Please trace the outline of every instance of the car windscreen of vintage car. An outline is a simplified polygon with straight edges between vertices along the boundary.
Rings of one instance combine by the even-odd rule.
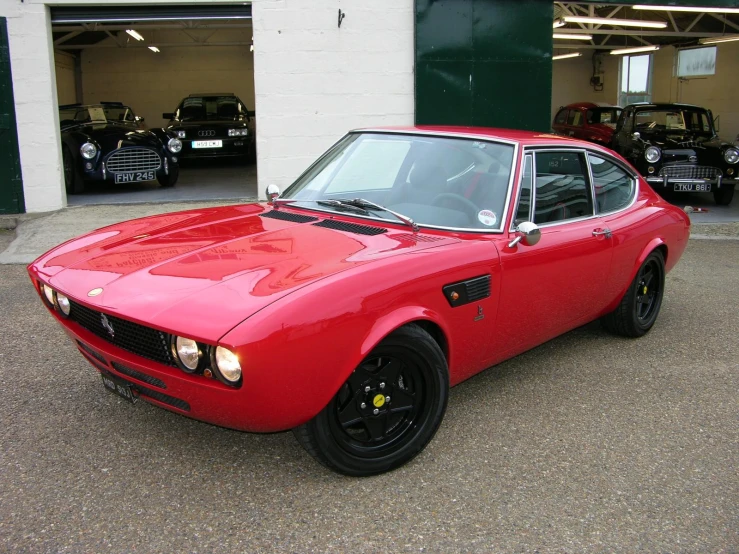
[[[708,113],[703,110],[693,109],[685,109],[677,110],[673,108],[667,109],[651,109],[637,111],[635,115],[634,130],[639,132],[682,133],[688,132],[706,135],[713,135],[713,130]]]
[[[119,107],[101,106],[77,106],[75,107],[66,107],[59,110],[60,123],[62,127],[92,123],[105,123],[113,121],[117,121],[134,122],[134,114],[130,108],[123,106]]]
[[[389,210],[411,219],[421,226],[461,229],[499,230],[503,222],[515,151],[514,145],[486,140],[386,133],[349,133],[285,191],[280,200],[302,208],[355,213],[361,216],[398,222]]]
[[[248,117],[248,112],[244,105],[237,97],[231,96],[201,96],[185,98],[177,110],[177,118],[181,121],[212,120],[232,120],[242,117]]]
[[[587,122],[590,124],[603,124],[614,128],[622,111],[620,108],[607,108],[597,108],[589,109],[587,113]]]

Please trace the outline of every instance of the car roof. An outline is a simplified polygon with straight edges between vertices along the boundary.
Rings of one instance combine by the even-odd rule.
[[[123,103],[117,102],[99,102],[101,103],[81,104],[75,104],[59,105],[58,110],[66,109],[76,109],[94,107],[124,108],[131,108]]]
[[[431,135],[458,138],[475,138],[489,140],[513,141],[525,146],[548,145],[559,144],[570,146],[592,148],[595,144],[577,139],[549,133],[508,129],[481,127],[444,126],[422,126],[396,127],[377,127],[357,129],[350,132],[365,132],[411,134]]]
[[[559,109],[572,108],[582,108],[586,109],[599,108],[612,108],[621,109],[621,107],[607,103],[601,102],[575,102],[562,107]]]
[[[690,104],[680,103],[651,103],[644,102],[640,103],[635,103],[627,105],[625,108],[649,108],[653,109],[672,108],[706,109],[705,107]]]

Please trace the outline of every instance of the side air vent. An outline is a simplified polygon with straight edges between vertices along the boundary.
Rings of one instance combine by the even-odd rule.
[[[262,217],[277,219],[286,221],[290,221],[298,223],[304,223],[316,221],[319,218],[311,216],[273,210],[262,213],[258,215]]]
[[[407,241],[424,242],[435,242],[443,240],[445,238],[436,236],[428,235],[412,234],[408,233],[406,234],[393,235],[392,238],[398,240],[402,241],[409,240]]]
[[[447,285],[443,287],[444,294],[451,306],[455,307],[486,298],[490,296],[490,285],[491,275],[487,275]]]
[[[388,230],[384,228],[350,223],[328,219],[313,224],[313,225],[357,234],[368,235],[379,235],[387,232]]]

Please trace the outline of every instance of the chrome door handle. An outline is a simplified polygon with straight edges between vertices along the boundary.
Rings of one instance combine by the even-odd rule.
[[[602,235],[606,238],[612,238],[612,233],[610,229],[606,228],[604,229],[597,229],[593,230],[592,235],[594,236],[598,236]]]

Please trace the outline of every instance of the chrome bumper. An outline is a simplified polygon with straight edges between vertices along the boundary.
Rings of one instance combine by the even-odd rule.
[[[721,176],[719,176],[714,179],[700,178],[702,179],[673,178],[666,176],[660,177],[646,177],[646,181],[650,184],[657,185],[661,184],[662,186],[666,187],[670,184],[684,183],[695,184],[702,184],[709,183],[719,188],[723,185],[727,185],[735,186],[739,180],[734,178],[728,178]]]

